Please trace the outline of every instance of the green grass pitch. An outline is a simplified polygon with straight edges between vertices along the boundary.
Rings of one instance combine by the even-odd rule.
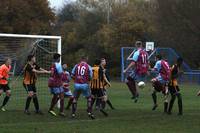
[[[145,89],[140,90],[140,98],[137,104],[133,102],[130,98],[131,96],[125,84],[120,82],[112,82],[112,86],[108,91],[110,99],[117,110],[110,110],[107,106],[107,110],[110,116],[105,117],[100,113],[98,111],[94,111],[96,118],[95,120],[91,120],[87,117],[86,110],[86,100],[81,97],[78,103],[78,108],[77,119],[74,120],[70,119],[70,111],[66,111],[67,117],[65,118],[58,117],[54,117],[47,113],[50,101],[50,95],[48,90],[45,84],[46,80],[39,79],[39,82],[45,82],[40,84],[44,84],[44,86],[38,85],[39,99],[41,108],[45,114],[44,116],[41,116],[34,114],[33,104],[31,104],[31,109],[32,113],[30,116],[24,115],[23,111],[25,103],[26,93],[22,87],[21,83],[15,82],[12,89],[12,98],[8,104],[7,108],[7,112],[0,112],[0,133],[8,133],[12,132],[17,133],[21,133],[25,132],[32,133],[46,133],[44,132],[53,133],[57,132],[74,133],[191,133],[200,133],[200,97],[195,96],[198,89],[198,85],[187,84],[181,85],[181,89],[183,101],[184,116],[177,116],[177,101],[175,101],[173,112],[171,116],[164,114],[163,115],[162,95],[158,93],[159,103],[159,108],[155,111],[151,111],[152,105],[152,101],[149,89],[151,85],[147,85]],[[0,102],[2,102],[3,95],[2,97],[1,95]]]

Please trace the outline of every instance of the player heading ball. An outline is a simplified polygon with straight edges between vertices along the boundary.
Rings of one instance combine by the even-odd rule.
[[[132,99],[135,99],[135,102],[137,102],[139,95],[138,91],[136,87],[136,82],[144,81],[145,78],[147,74],[149,66],[148,61],[148,56],[147,52],[143,49],[143,43],[140,41],[136,41],[135,46],[137,48],[137,52],[133,51],[129,57],[128,58],[131,62],[128,66],[124,71],[124,73],[127,73],[128,70],[131,70],[131,72],[128,76],[126,80],[126,83],[129,89],[132,94]]]

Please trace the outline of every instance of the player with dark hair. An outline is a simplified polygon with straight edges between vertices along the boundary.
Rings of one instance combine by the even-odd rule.
[[[60,101],[60,111],[59,115],[64,117],[65,116],[64,109],[64,93],[62,77],[63,71],[62,66],[60,62],[60,59],[61,55],[57,53],[55,55],[54,53],[53,60],[53,64],[51,68],[51,75],[48,82],[48,87],[49,85],[50,90],[53,95],[50,107],[48,112],[52,115],[54,116],[58,116],[57,115],[54,111],[53,109],[56,104],[58,101],[59,99]]]
[[[93,71],[93,75],[90,85],[91,90],[92,94],[92,107],[96,99],[97,100],[99,101],[99,106],[98,104],[100,111],[101,112],[106,116],[108,115],[104,110],[107,99],[107,97],[105,93],[105,84],[109,84],[107,85],[111,86],[110,82],[108,81],[106,77],[105,72],[100,66],[100,61],[97,60],[94,65],[92,69]]]
[[[38,114],[44,114],[40,111],[39,104],[37,94],[36,84],[37,78],[37,74],[50,74],[50,71],[48,71],[40,67],[36,64],[36,59],[34,55],[29,55],[27,58],[27,64],[25,66],[24,71],[24,75],[23,84],[28,94],[26,101],[25,109],[24,113],[28,115],[30,115],[29,108],[31,100],[33,99],[33,101],[35,108],[35,113]]]
[[[177,60],[176,64],[173,65],[171,69],[171,73],[169,85],[169,91],[171,94],[171,99],[169,104],[168,113],[168,114],[172,114],[171,113],[175,99],[176,99],[177,96],[178,99],[178,103],[179,113],[177,114],[181,115],[183,114],[182,103],[182,99],[179,86],[178,87],[177,77],[178,79],[180,72],[181,74],[180,69],[180,68],[183,62],[183,59],[179,57]]]
[[[9,86],[8,83],[9,75],[11,68],[11,62],[12,62],[10,58],[5,58],[4,64],[0,66],[0,97],[4,91],[6,94],[5,99],[4,97],[3,103],[0,108],[1,108],[2,111],[6,111],[6,109],[4,107],[7,103],[9,100],[11,95],[11,91]]]
[[[128,66],[124,71],[125,74],[129,69],[133,69],[129,76],[127,77],[126,82],[127,85],[129,89],[132,94],[132,99],[135,99],[135,102],[137,102],[139,95],[139,93],[136,86],[136,82],[144,81],[146,76],[147,75],[149,66],[148,61],[148,56],[147,52],[143,49],[143,45],[141,41],[137,41],[135,44],[137,51],[131,53],[127,60],[130,60],[131,62]]]
[[[156,72],[159,74],[156,77],[151,80],[152,82],[153,90],[152,97],[154,105],[152,109],[153,110],[155,110],[158,106],[157,101],[157,97],[156,93],[158,92],[162,92],[163,93],[165,98],[164,101],[164,110],[165,114],[167,112],[168,104],[168,86],[170,75],[170,68],[168,62],[162,59],[162,56],[158,54],[157,56],[156,54],[156,63],[153,69],[151,70]]]
[[[87,63],[88,59],[84,56],[83,56],[78,64],[75,65],[72,71],[72,77],[74,80],[74,91],[73,93],[74,97],[72,105],[72,118],[75,118],[76,114],[77,106],[77,102],[80,94],[81,92],[83,96],[86,97],[87,101],[87,111],[89,118],[94,119],[96,119],[95,118],[92,112],[92,108],[91,104],[92,100],[90,91],[89,82],[91,81],[92,77],[92,70],[91,66]]]
[[[108,81],[109,82],[110,82],[109,73],[108,75],[108,70],[106,68],[107,63],[105,58],[101,58],[100,68],[102,69],[105,74],[106,78]],[[105,81],[104,87],[104,91],[106,98],[106,104],[108,104],[110,108],[114,110],[115,109],[112,104],[109,98],[108,99],[107,88],[111,86],[106,82]]]

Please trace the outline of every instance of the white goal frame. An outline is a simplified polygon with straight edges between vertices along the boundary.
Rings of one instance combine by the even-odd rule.
[[[54,36],[40,35],[32,35],[18,34],[12,34],[0,33],[0,37],[8,37],[23,38],[33,38],[48,39],[52,39],[57,40],[57,45],[58,51],[57,51],[61,56],[62,52],[61,47],[62,49],[61,40],[61,36]]]

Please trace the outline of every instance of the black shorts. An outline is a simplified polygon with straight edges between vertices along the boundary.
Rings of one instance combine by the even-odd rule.
[[[30,85],[23,84],[26,91],[29,92],[33,91],[35,94],[37,91],[35,84],[28,84]]]
[[[0,90],[3,90],[5,92],[9,90],[10,90],[10,88],[8,84],[2,85],[4,84],[0,84]]]
[[[166,91],[166,85],[163,84],[158,81],[155,81],[153,84],[154,90],[158,92],[162,92],[164,95]]]
[[[175,86],[169,85],[168,88],[171,95],[173,95],[179,93],[180,89],[179,90],[179,86]]]
[[[92,96],[97,97],[95,98],[99,98],[105,96],[105,92],[104,89],[91,89],[91,92]]]

